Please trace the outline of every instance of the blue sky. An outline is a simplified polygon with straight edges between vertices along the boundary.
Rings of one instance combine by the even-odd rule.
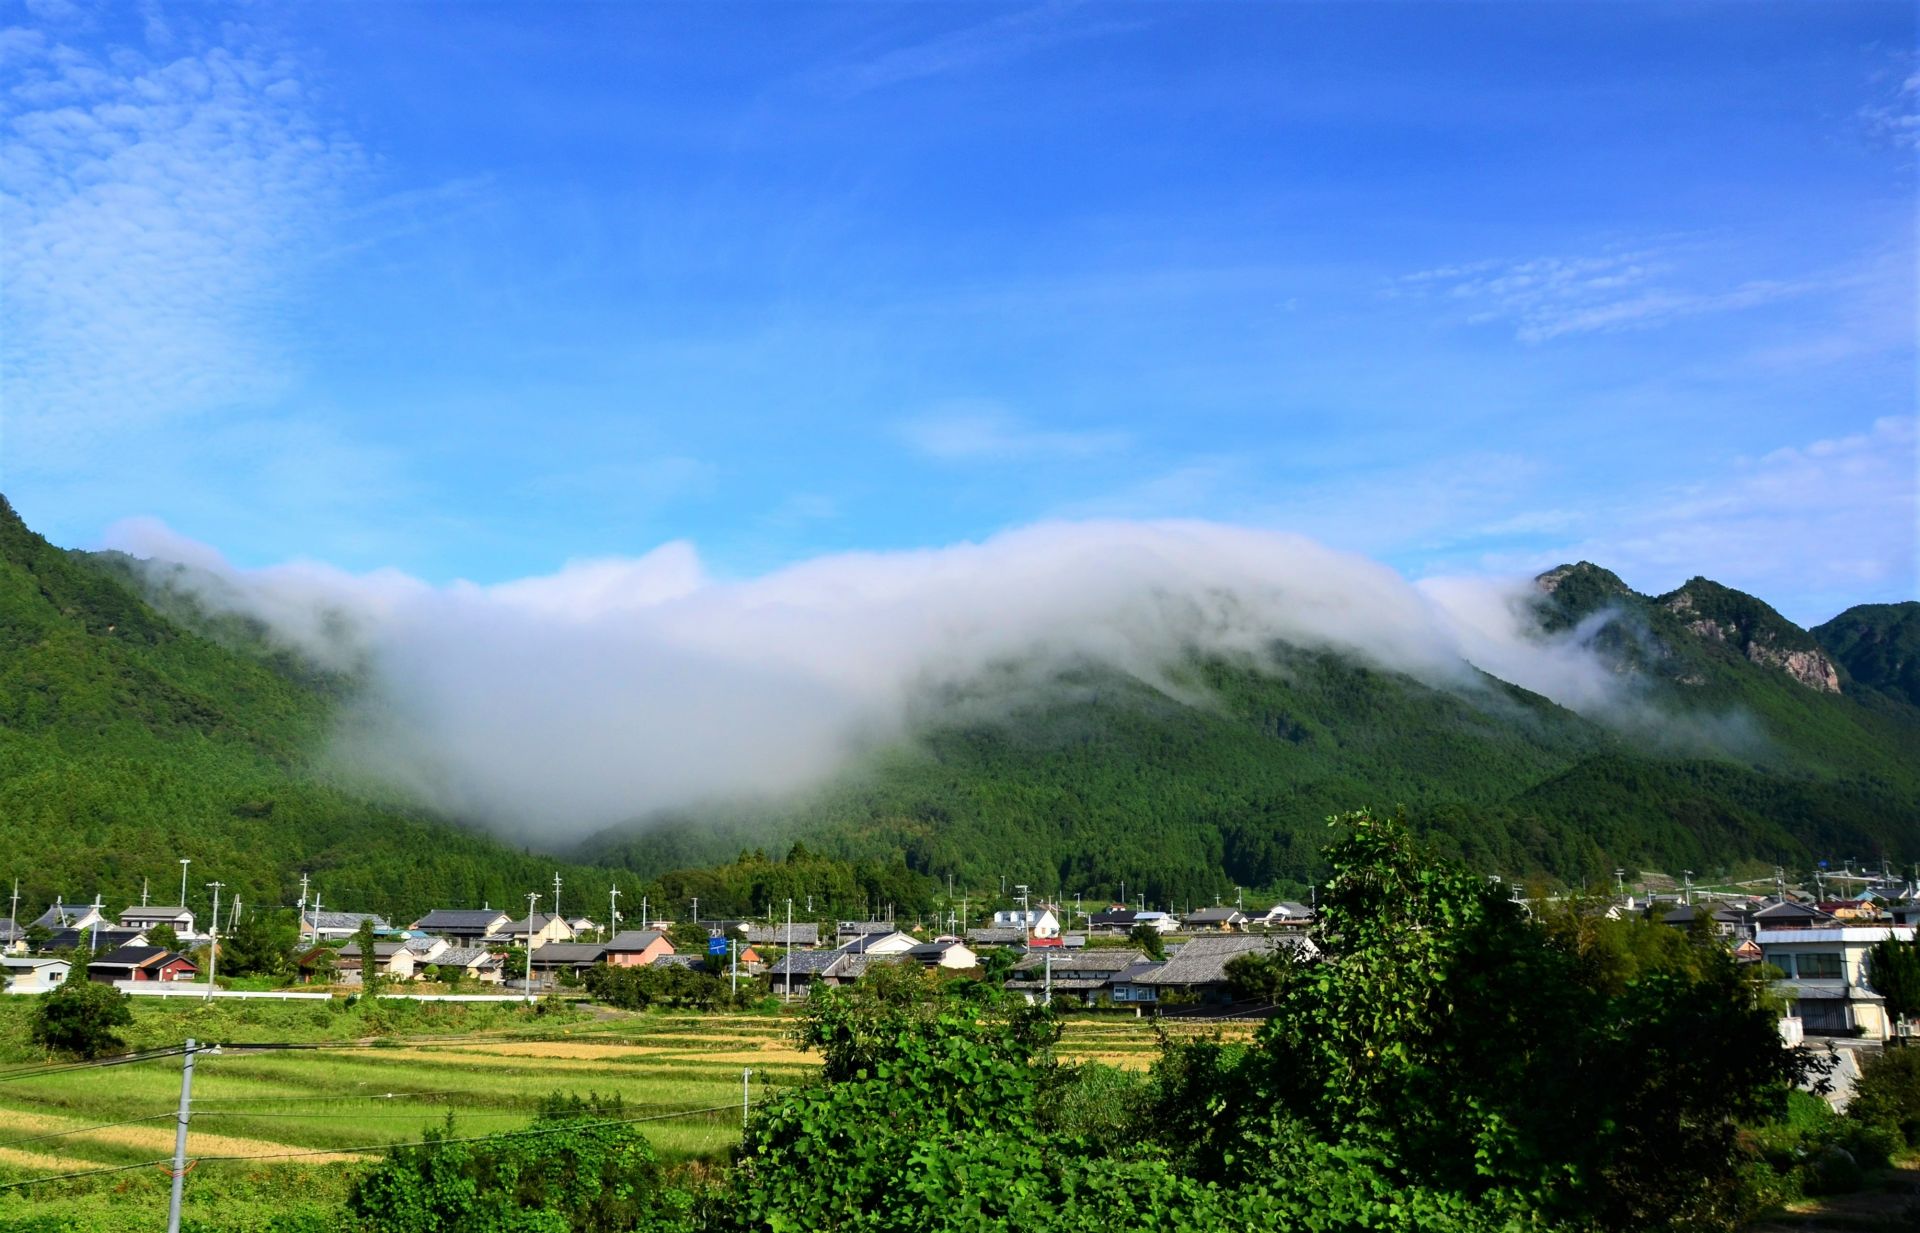
[[[943,545],[1046,519],[1195,517],[1302,532],[1421,574],[1520,570],[1587,556],[1656,591],[1700,572],[1763,594],[1799,620],[1915,593],[1915,19],[1911,5],[710,4],[86,6],[39,2],[0,9],[0,217],[5,245],[0,485],[56,543],[97,545],[120,518],[149,515],[250,565],[310,556],[348,568],[497,582],[686,538],[718,575],[749,576],[824,552]]]

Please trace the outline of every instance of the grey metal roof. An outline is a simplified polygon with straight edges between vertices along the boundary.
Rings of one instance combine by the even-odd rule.
[[[486,966],[489,960],[498,962],[498,957],[485,947],[450,947],[430,961],[440,966]]]
[[[991,945],[1025,944],[1029,937],[1027,929],[1017,928],[976,928],[966,930],[966,938],[969,943],[977,943]]]
[[[878,933],[883,934],[895,932],[895,921],[837,921],[836,932],[842,936],[849,936]]]
[[[607,952],[607,946],[599,943],[550,943],[532,950],[532,960],[534,968],[569,966],[589,966],[600,961]]]
[[[1246,918],[1244,913],[1234,907],[1214,907],[1195,911],[1183,917],[1184,922],[1209,924],[1232,923]]]
[[[121,920],[134,919],[163,921],[175,919],[181,916],[192,916],[191,912],[183,906],[135,905],[124,909],[119,915]]]
[[[621,931],[604,945],[604,950],[610,953],[635,953],[644,951],[662,938],[663,934],[658,930]]]
[[[468,931],[483,931],[491,929],[496,923],[510,918],[506,912],[492,909],[435,909],[416,921],[413,927],[431,932],[437,929]]]
[[[1222,983],[1227,979],[1225,970],[1228,963],[1244,955],[1286,952],[1301,958],[1310,958],[1318,954],[1317,948],[1304,938],[1291,935],[1256,935],[1233,934],[1197,937],[1186,943],[1157,972],[1134,978],[1134,983],[1158,986],[1191,986]]]

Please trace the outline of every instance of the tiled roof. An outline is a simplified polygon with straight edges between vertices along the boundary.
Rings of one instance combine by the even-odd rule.
[[[387,920],[377,914],[356,912],[310,911],[304,913],[302,918],[306,927],[333,930],[357,930],[362,920],[371,919],[376,930],[386,930],[392,928]]]
[[[1226,965],[1242,955],[1287,952],[1307,959],[1318,953],[1312,943],[1303,938],[1287,935],[1222,935],[1196,938],[1184,944],[1156,973],[1135,979],[1138,984],[1186,986],[1223,983],[1226,979]]]
[[[778,924],[764,925],[750,923],[746,935],[746,940],[751,943],[778,945],[807,946],[817,945],[819,941],[819,929],[817,924],[797,922],[790,927],[783,922]]]
[[[1056,980],[1064,973],[1119,972],[1142,960],[1144,956],[1141,952],[1116,949],[1102,949],[1069,954],[1055,954],[1050,965]],[[1013,972],[1033,975],[1035,979],[1041,978],[1049,965],[1046,955],[1030,955],[1014,965]]]
[[[534,967],[587,966],[599,962],[607,952],[607,946],[599,943],[550,943],[532,951]]]

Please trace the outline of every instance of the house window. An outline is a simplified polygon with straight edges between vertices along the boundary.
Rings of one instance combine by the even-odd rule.
[[[1809,979],[1842,979],[1841,955],[1831,952],[1811,952],[1778,956],[1776,963],[1788,978]]]

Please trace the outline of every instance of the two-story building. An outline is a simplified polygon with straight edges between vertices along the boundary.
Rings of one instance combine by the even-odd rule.
[[[1882,1041],[1892,1036],[1894,1026],[1879,992],[1873,988],[1867,956],[1873,946],[1889,938],[1912,941],[1917,928],[1911,926],[1867,926],[1836,921],[1794,928],[1761,929],[1754,939],[1765,961],[1781,972],[1774,991],[1791,1001],[1790,1014],[1799,1018],[1806,1034],[1855,1034]]]
[[[1022,929],[1030,936],[1036,938],[1057,938],[1062,928],[1055,909],[1044,905],[1037,908],[1012,909],[994,912],[993,927],[1001,929]]]
[[[196,937],[194,913],[182,906],[139,905],[128,907],[119,914],[120,927],[144,933],[163,925],[171,928],[176,938],[188,941]]]

